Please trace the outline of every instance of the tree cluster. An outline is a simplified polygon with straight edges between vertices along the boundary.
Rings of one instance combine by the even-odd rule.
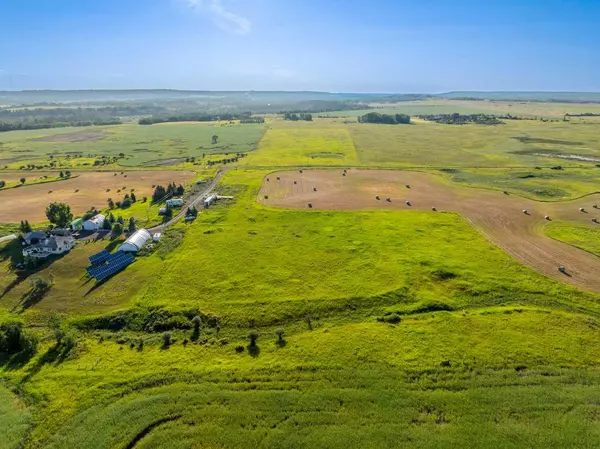
[[[383,114],[375,112],[371,112],[358,117],[358,122],[361,123],[392,124],[410,124],[411,116],[404,114]]]
[[[49,221],[55,225],[60,228],[64,228],[68,227],[73,219],[73,215],[70,208],[67,204],[63,203],[54,202],[47,206],[46,211],[46,215]]]
[[[490,125],[505,124],[494,115],[482,114],[474,114],[464,115],[457,113],[451,114],[437,114],[421,115],[418,117],[424,120],[431,121],[443,124],[454,124],[458,125],[471,124]]]
[[[297,113],[293,113],[287,112],[283,115],[285,120],[296,121],[302,120],[307,121],[311,121],[314,119],[313,118],[312,114],[303,112]]]
[[[152,195],[152,203],[159,203],[164,201],[175,196],[181,196],[184,194],[185,190],[181,184],[177,186],[175,183],[170,183],[166,188],[160,184],[156,186]]]

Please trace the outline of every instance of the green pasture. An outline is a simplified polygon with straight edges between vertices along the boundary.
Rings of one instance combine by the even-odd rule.
[[[600,436],[595,416],[600,412],[598,319],[546,309],[526,308],[485,308],[474,312],[438,312],[406,317],[395,326],[364,318],[359,322],[320,320],[310,331],[303,325],[289,328],[283,344],[278,344],[272,328],[262,328],[256,351],[235,352],[235,345],[245,347],[244,330],[223,331],[221,341],[183,345],[184,334],[175,334],[172,345],[167,350],[147,336],[144,349],[130,348],[126,336],[119,343],[112,339],[84,338],[76,353],[62,362],[39,364],[39,358],[6,376],[13,382],[22,382],[31,397],[44,398],[44,406],[35,414],[36,425],[27,441],[27,447],[124,447],[136,440],[140,447],[191,447],[199,443],[211,447],[352,447],[358,444],[368,447],[523,447],[592,447]]]
[[[456,214],[408,211],[336,211],[290,210],[265,207],[255,201],[264,177],[279,167],[356,167],[406,168],[443,173],[445,181],[467,186],[506,190],[535,199],[558,200],[597,191],[600,169],[593,163],[539,155],[569,154],[595,158],[600,152],[595,125],[558,122],[512,121],[500,126],[450,126],[417,121],[412,125],[372,125],[317,118],[311,123],[274,120],[266,125],[169,124],[148,126],[128,125],[101,128],[102,140],[75,142],[41,142],[36,138],[82,131],[78,128],[0,134],[0,160],[17,165],[23,158],[66,161],[66,154],[127,154],[119,163],[136,168],[168,159],[178,169],[187,156],[215,158],[224,153],[248,152],[222,179],[214,191],[236,199],[220,201],[189,224],[180,223],[164,232],[161,242],[139,254],[134,263],[99,286],[85,274],[89,256],[103,249],[113,250],[122,240],[86,242],[24,276],[13,269],[10,260],[22,250],[17,240],[0,249],[0,324],[11,318],[20,318],[39,340],[38,352],[29,359],[0,358],[0,448],[306,447],[543,448],[595,447],[600,437],[600,297],[542,276],[512,259]],[[600,255],[596,229],[552,221],[543,228],[549,236]],[[60,353],[48,324],[58,312],[78,342],[70,352]],[[114,216],[135,217],[140,228],[158,222],[157,207],[139,201],[127,209],[113,211]],[[36,278],[52,282],[52,287],[41,296],[32,295]],[[195,314],[203,317],[197,337],[193,337],[190,320]],[[260,331],[257,347],[250,347],[247,336],[250,330]],[[431,108],[427,102],[389,107]],[[197,174],[201,179],[214,176],[215,168]],[[277,328],[285,329],[285,339],[277,342]],[[14,231],[14,227],[0,226],[0,235]],[[162,344],[165,331],[172,337],[169,345]],[[212,134],[219,134],[219,144],[211,145]]]
[[[159,165],[166,167],[184,161],[186,157],[202,158],[202,155],[249,152],[254,149],[264,130],[264,125],[217,122],[209,123],[169,123],[145,126],[135,124],[99,127],[48,129],[42,130],[9,132],[0,134],[0,165],[21,165],[31,162],[47,162],[50,154],[54,155],[54,160],[69,166],[73,166],[73,159],[78,168],[86,167],[93,168],[93,160],[99,156],[116,156],[123,152],[127,157],[119,161],[119,165],[127,167]],[[217,144],[212,144],[212,135],[219,136]],[[91,156],[90,160],[86,160],[80,163],[80,159]],[[48,141],[48,139],[63,139],[63,141]],[[70,161],[65,160],[68,154]]]
[[[251,153],[240,161],[240,165],[268,167],[279,166],[326,166],[333,165],[342,166],[354,165],[358,164],[356,150],[348,130],[328,121],[302,122],[280,121],[273,122],[259,144],[259,150]]]
[[[574,223],[557,221],[553,221],[545,224],[544,229],[545,234],[557,240],[559,240],[592,253],[600,257],[600,224],[592,228]],[[600,212],[595,215],[600,216]]]

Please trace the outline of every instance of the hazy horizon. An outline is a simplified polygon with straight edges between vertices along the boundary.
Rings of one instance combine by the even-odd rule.
[[[515,0],[491,4],[467,0],[457,4],[436,0],[423,4],[406,1],[381,0],[376,8],[355,0],[320,2],[313,0],[297,3],[269,0],[141,0],[92,2],[39,0],[7,1],[0,20],[0,90],[103,90],[162,89],[214,91],[296,91],[374,93],[441,93],[457,91],[564,92],[600,92],[598,43],[600,39],[594,29],[600,18],[600,4],[583,0],[566,3],[558,0],[524,2]]]

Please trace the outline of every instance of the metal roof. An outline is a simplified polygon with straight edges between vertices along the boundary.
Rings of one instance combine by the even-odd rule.
[[[128,246],[126,245],[131,245],[139,250],[146,242],[148,240],[151,238],[151,234],[147,230],[143,229],[139,229],[127,239],[119,249]]]

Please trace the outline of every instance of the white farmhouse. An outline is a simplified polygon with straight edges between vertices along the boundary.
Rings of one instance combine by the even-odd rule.
[[[97,215],[88,220],[83,223],[83,229],[89,231],[96,231],[102,229],[105,220],[105,216],[101,214],[97,214]]]
[[[75,245],[75,240],[71,237],[51,236],[23,249],[23,256],[27,257],[46,258],[51,255],[57,255],[65,253],[71,250]]]

